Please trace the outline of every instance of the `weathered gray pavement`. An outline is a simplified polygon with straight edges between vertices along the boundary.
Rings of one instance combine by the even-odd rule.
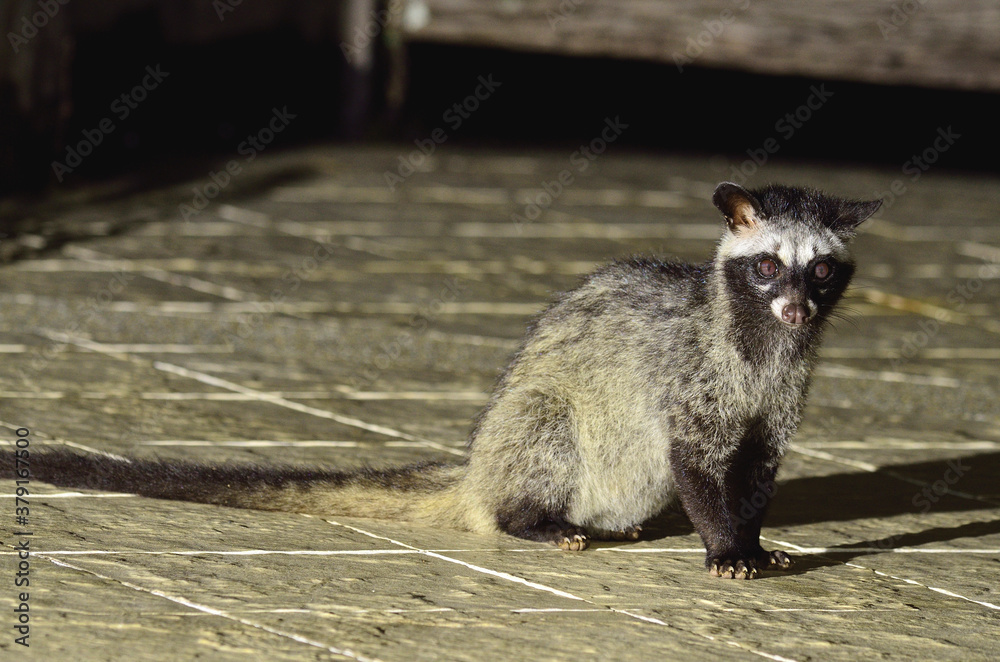
[[[580,555],[529,543],[386,522],[247,511],[110,494],[72,493],[32,481],[27,524],[17,525],[12,483],[1,488],[0,657],[11,660],[326,659],[386,660],[587,659],[994,660],[1000,658],[1000,211],[998,179],[926,173],[916,183],[899,170],[766,166],[767,180],[816,185],[839,194],[868,197],[900,181],[907,189],[869,225],[855,246],[860,268],[845,320],[829,334],[803,426],[781,472],[782,486],[763,533],[770,546],[790,550],[799,561],[794,571],[749,582],[712,579],[703,568],[701,544],[681,514],[667,514],[635,544],[601,544]],[[263,156],[189,223],[180,210],[211,177],[115,202],[77,206],[60,220],[94,236],[0,268],[0,418],[12,451],[16,428],[28,428],[32,452],[54,443],[164,457],[359,466],[459,456],[470,423],[534,311],[601,261],[639,251],[706,260],[722,227],[709,200],[714,183],[731,177],[728,163],[607,153],[579,173],[569,151],[494,155],[443,149],[391,192],[383,179],[408,149],[327,149]],[[16,588],[18,530],[30,536],[29,589]],[[29,591],[30,649],[15,644],[19,592]],[[552,184],[564,169],[574,176],[560,194]],[[99,236],[110,222],[119,234]]]

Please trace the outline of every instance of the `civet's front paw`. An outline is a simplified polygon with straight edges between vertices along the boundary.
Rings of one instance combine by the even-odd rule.
[[[752,579],[760,577],[763,571],[767,569],[778,569],[782,570],[790,568],[792,564],[791,558],[784,551],[771,551],[762,550],[758,555],[736,554],[726,554],[709,557],[707,564],[711,576],[735,579]]]

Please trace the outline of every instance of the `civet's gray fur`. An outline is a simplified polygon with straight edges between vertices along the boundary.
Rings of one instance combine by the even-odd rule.
[[[789,567],[787,554],[762,550],[758,537],[780,461],[800,421],[820,339],[829,316],[851,280],[855,268],[846,248],[858,225],[877,210],[882,201],[854,202],[803,189],[773,185],[750,192],[730,182],[717,187],[713,200],[728,222],[713,261],[698,266],[638,257],[605,266],[563,295],[536,320],[472,430],[466,461],[458,465],[425,464],[384,471],[341,472],[283,467],[221,466],[83,455],[59,450],[39,456],[34,464],[35,477],[61,485],[131,491],[142,495],[260,509],[426,521],[481,532],[502,532],[574,550],[585,549],[590,538],[636,539],[643,524],[677,496],[707,548],[706,565],[717,576],[751,578],[767,567]]]

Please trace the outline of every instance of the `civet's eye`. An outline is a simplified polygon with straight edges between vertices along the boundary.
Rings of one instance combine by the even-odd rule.
[[[778,268],[776,263],[770,259],[763,259],[757,264],[758,273],[765,278],[772,278],[777,274]]]
[[[827,263],[823,262],[819,262],[814,266],[813,271],[814,277],[818,280],[825,280],[830,276],[831,272],[831,268]]]

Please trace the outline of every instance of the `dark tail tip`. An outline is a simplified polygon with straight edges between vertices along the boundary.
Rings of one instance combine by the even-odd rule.
[[[129,460],[118,456],[90,453],[80,453],[63,447],[34,453],[30,456],[28,468],[32,479],[62,487],[69,487],[89,489],[113,489],[122,490],[121,479],[123,469],[131,464]]]

